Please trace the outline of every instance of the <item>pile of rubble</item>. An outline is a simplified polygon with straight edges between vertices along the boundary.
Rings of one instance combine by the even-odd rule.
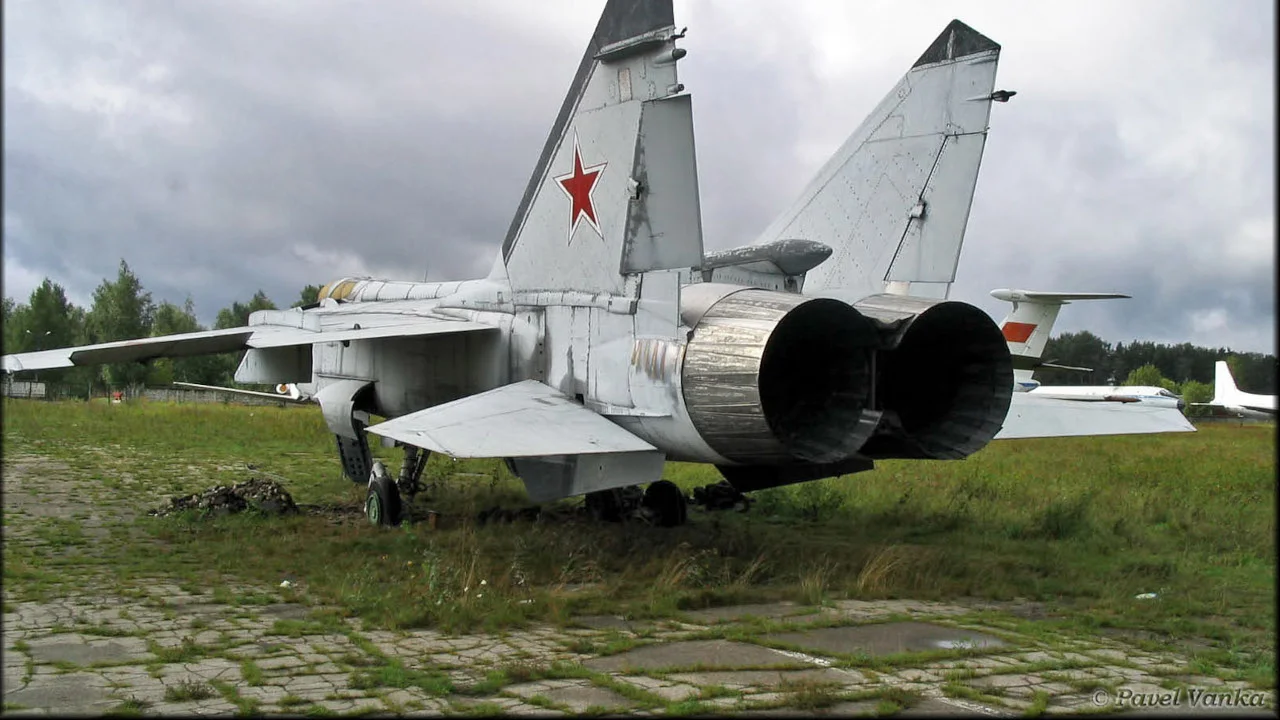
[[[149,514],[155,516],[163,516],[184,511],[196,510],[204,514],[222,515],[252,510],[266,514],[283,514],[297,512],[298,508],[289,493],[274,481],[255,478],[230,486],[218,485],[204,491],[183,497],[173,496],[167,504],[153,510]]]

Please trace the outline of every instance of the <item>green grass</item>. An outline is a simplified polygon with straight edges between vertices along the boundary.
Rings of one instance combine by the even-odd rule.
[[[252,686],[261,686],[264,681],[264,674],[262,670],[256,663],[251,660],[242,660],[240,667],[242,676],[247,685]]]
[[[169,702],[179,702],[208,699],[218,695],[217,691],[207,684],[191,681],[183,681],[175,685],[165,687],[164,699]]]
[[[1053,630],[1071,636],[1136,633],[1172,650],[1196,638],[1204,660],[1259,685],[1275,685],[1275,426],[1206,425],[1194,434],[1002,441],[963,461],[885,461],[868,473],[758,492],[750,513],[691,514],[690,524],[674,529],[594,524],[580,520],[478,526],[472,520],[481,508],[524,503],[523,487],[499,461],[458,461],[432,456],[423,481],[433,484],[428,506],[442,513],[439,529],[417,526],[388,530],[316,516],[139,519],[130,527],[164,547],[116,536],[66,569],[21,543],[4,543],[4,581],[17,600],[51,594],[94,562],[123,580],[168,575],[209,588],[226,576],[247,586],[276,587],[286,574],[306,585],[308,597],[378,626],[500,630],[537,620],[565,624],[576,614],[608,613],[637,618],[675,617],[682,611],[722,604],[790,599],[815,605],[840,598],[1025,599],[1045,604]],[[4,406],[5,455],[32,454],[65,463],[102,502],[133,502],[151,477],[168,493],[186,493],[255,475],[243,463],[284,478],[295,500],[357,510],[364,491],[343,478],[321,415],[313,409],[146,403],[119,405],[6,400]],[[720,480],[709,466],[669,463],[664,475],[686,490]],[[70,524],[46,524],[46,542],[77,548]],[[273,602],[272,595],[252,598],[214,591],[220,602]],[[375,454],[397,467],[399,451],[375,447]],[[1159,593],[1154,602],[1133,599],[1143,592]]]

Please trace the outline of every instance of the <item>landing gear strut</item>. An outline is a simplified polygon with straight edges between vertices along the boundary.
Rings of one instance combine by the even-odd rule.
[[[411,503],[415,495],[422,490],[420,479],[428,460],[430,452],[410,445],[403,445],[404,458],[396,484],[400,492],[408,498]]]

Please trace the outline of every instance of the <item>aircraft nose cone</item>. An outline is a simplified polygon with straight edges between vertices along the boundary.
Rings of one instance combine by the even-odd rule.
[[[1186,405],[1185,401],[1180,399],[1177,402],[1177,407],[1180,411],[1185,409]]]

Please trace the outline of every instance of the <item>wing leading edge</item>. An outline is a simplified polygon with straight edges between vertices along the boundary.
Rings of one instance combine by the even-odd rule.
[[[553,388],[535,380],[526,380],[396,418],[367,428],[369,432],[455,457],[531,457],[656,451],[653,446]]]
[[[318,343],[467,332],[496,331],[495,327],[473,322],[436,318],[406,317],[404,321],[360,329],[358,314],[343,319],[353,321],[352,326],[319,330],[315,330],[289,325],[260,324],[244,327],[161,336],[3,356],[3,371],[14,372],[135,361],[144,361],[156,358],[212,354],[242,350],[310,345]]]

